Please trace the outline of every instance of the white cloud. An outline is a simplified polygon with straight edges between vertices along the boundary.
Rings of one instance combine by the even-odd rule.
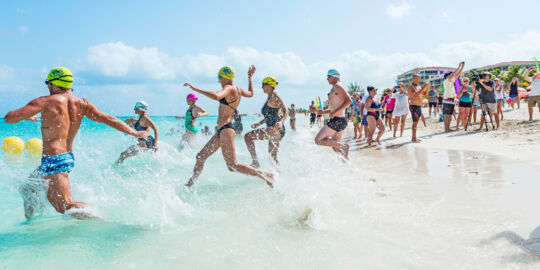
[[[534,29],[530,29],[521,35],[512,36],[504,43],[494,42],[488,43],[469,41],[455,43],[441,44],[431,51],[425,52],[400,52],[385,54],[376,54],[363,50],[344,53],[339,57],[331,61],[319,61],[307,63],[299,56],[292,52],[273,52],[261,51],[251,48],[230,48],[221,55],[200,54],[171,57],[155,48],[147,48],[139,49],[125,45],[120,42],[103,44],[90,47],[88,61],[91,70],[106,76],[121,78],[136,78],[146,80],[189,80],[206,82],[214,80],[218,69],[225,64],[237,67],[237,75],[241,80],[245,79],[245,72],[251,63],[257,66],[257,79],[270,75],[276,76],[280,81],[280,85],[287,85],[300,89],[308,89],[315,85],[319,89],[326,87],[325,72],[332,67],[339,69],[343,75],[344,81],[357,81],[364,85],[389,86],[393,84],[397,75],[409,69],[420,66],[430,66],[434,65],[455,66],[461,61],[466,61],[466,69],[503,61],[528,60],[535,56],[540,56],[540,33]]]
[[[26,26],[19,26],[18,29],[22,34],[24,34],[28,31],[28,27]]]
[[[398,5],[393,4],[389,4],[386,10],[386,14],[394,19],[401,19],[411,11],[411,10],[415,7],[405,2],[405,1]]]

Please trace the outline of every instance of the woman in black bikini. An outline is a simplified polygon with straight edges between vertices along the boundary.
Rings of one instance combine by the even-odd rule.
[[[123,161],[129,157],[134,156],[141,151],[153,150],[156,151],[158,150],[158,137],[159,133],[156,125],[151,119],[146,112],[149,106],[144,101],[140,101],[136,103],[134,109],[135,113],[139,116],[140,119],[130,118],[124,121],[134,129],[138,131],[146,130],[151,127],[154,130],[155,138],[153,136],[149,136],[146,138],[138,138],[138,144],[130,147],[128,149],[121,153],[119,158],[116,163],[119,164],[123,163]]]
[[[367,116],[366,116],[368,124],[369,132],[368,140],[367,141],[370,147],[373,140],[373,136],[376,128],[380,129],[379,130],[376,140],[377,143],[380,144],[380,139],[384,132],[385,128],[384,122],[380,118],[381,114],[384,110],[380,105],[380,103],[376,102],[374,98],[377,92],[376,88],[372,86],[368,86],[367,88],[369,96],[366,100],[365,107],[367,111]]]
[[[259,122],[252,125],[253,130],[246,134],[244,137],[245,142],[253,160],[251,166],[258,168],[260,165],[257,158],[254,140],[268,140],[268,150],[276,163],[279,164],[277,157],[277,154],[281,140],[285,134],[285,128],[284,123],[289,113],[287,108],[279,95],[275,90],[278,84],[276,78],[272,77],[267,77],[263,80],[262,85],[263,91],[269,96],[263,107],[261,112],[265,118]],[[266,123],[266,128],[255,129],[264,123]],[[281,109],[283,113],[283,118],[278,114]]]
[[[511,97],[511,101],[510,103],[513,110],[515,102],[517,104],[517,108],[520,109],[520,100],[518,90],[518,86],[519,82],[517,77],[514,77],[511,82],[508,86],[509,94],[510,99]]]
[[[221,148],[224,159],[229,170],[258,177],[263,180],[272,188],[274,175],[272,173],[261,171],[247,165],[238,163],[236,157],[234,140],[236,135],[234,128],[233,118],[237,118],[238,114],[237,108],[240,102],[241,97],[253,97],[253,90],[252,77],[255,71],[255,67],[251,66],[248,71],[249,87],[248,91],[242,89],[234,85],[233,80],[235,73],[232,67],[226,66],[221,68],[218,74],[218,79],[223,89],[216,92],[209,91],[197,88],[190,83],[185,83],[184,86],[188,86],[193,90],[214,100],[218,100],[220,104],[218,112],[217,132],[196,156],[196,162],[193,174],[186,185],[190,187],[197,179],[203,171],[205,160]]]

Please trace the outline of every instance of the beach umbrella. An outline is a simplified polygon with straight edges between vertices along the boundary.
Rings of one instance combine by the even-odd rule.
[[[518,93],[520,98],[528,97],[529,95],[529,94],[526,89],[522,88],[518,88]]]

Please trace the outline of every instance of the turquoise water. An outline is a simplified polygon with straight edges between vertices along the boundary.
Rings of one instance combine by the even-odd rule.
[[[92,212],[100,216],[99,220],[82,221],[58,214],[50,207],[42,217],[26,222],[23,215],[22,200],[17,190],[19,184],[38,164],[37,159],[9,160],[2,154],[0,164],[0,269],[511,269],[538,269],[537,257],[525,248],[503,239],[489,240],[500,233],[511,230],[527,236],[537,221],[523,210],[529,205],[537,205],[533,175],[538,168],[479,153],[412,148],[362,150],[353,144],[350,163],[344,163],[329,149],[316,146],[313,141],[317,128],[310,129],[305,117],[299,117],[298,133],[288,129],[280,150],[280,167],[274,166],[267,152],[265,142],[256,143],[262,166],[278,175],[275,189],[271,190],[260,180],[228,171],[219,151],[209,159],[202,176],[190,192],[183,188],[193,169],[195,155],[209,138],[201,136],[181,153],[176,150],[181,134],[165,135],[170,128],[177,128],[181,122],[170,117],[154,117],[162,133],[159,153],[142,153],[119,166],[113,165],[119,154],[137,141],[103,125],[85,121],[75,142],[76,167],[70,175],[73,197],[89,204]],[[0,138],[16,135],[26,140],[39,136],[39,124],[30,122],[8,125],[0,121]],[[238,136],[236,143],[239,162],[250,163],[250,158],[242,138]],[[521,202],[511,195],[517,193],[532,199]],[[246,117],[243,125],[247,130],[255,118]],[[215,117],[203,121],[213,130]],[[502,201],[515,201],[516,206],[508,207]]]

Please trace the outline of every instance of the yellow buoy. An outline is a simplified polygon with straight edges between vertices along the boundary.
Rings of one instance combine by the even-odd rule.
[[[42,153],[43,143],[41,139],[37,138],[33,138],[33,139],[28,140],[25,145],[25,151],[30,155],[41,155]]]
[[[21,138],[13,136],[7,138],[2,141],[1,147],[2,151],[8,154],[15,154],[22,153],[24,148],[24,142]]]

